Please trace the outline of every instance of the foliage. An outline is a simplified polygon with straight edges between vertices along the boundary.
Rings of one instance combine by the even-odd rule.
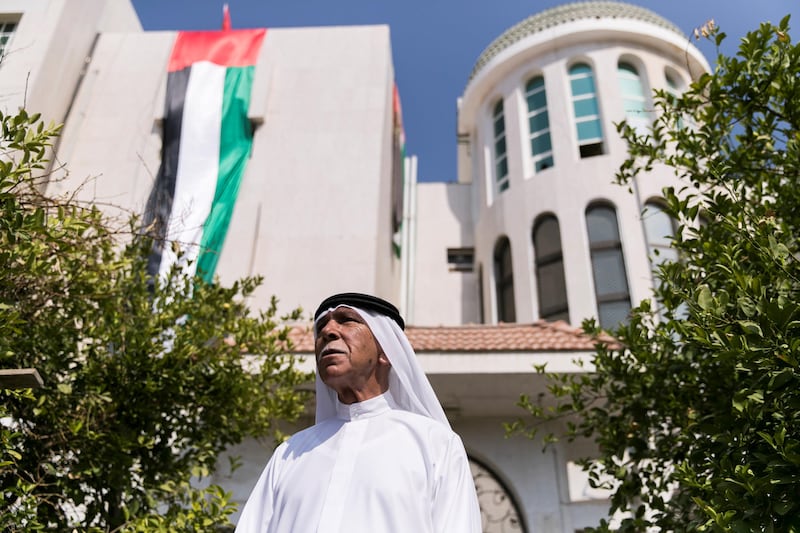
[[[286,329],[276,315],[275,300],[267,311],[252,313],[245,301],[261,281],[250,277],[228,286],[198,283],[176,267],[166,278],[153,282],[144,274],[148,243],[115,229],[96,207],[80,205],[73,200],[48,198],[36,173],[44,167],[47,149],[58,128],[45,128],[39,120],[23,111],[15,115],[0,115],[2,130],[0,165],[0,367],[35,367],[43,377],[45,388],[33,391],[0,391],[0,529],[4,531],[52,530],[129,531],[161,530],[204,531],[226,523],[233,506],[220,488],[198,484],[213,470],[220,452],[246,437],[276,434],[275,421],[295,418],[301,412],[304,399],[297,386],[308,378],[292,366]]]
[[[658,117],[646,136],[622,124],[619,129],[629,144],[629,156],[617,175],[623,185],[642,178],[656,165],[667,165],[685,179],[685,189],[664,191],[664,208],[680,225],[673,242],[680,259],[662,263],[654,300],[642,302],[632,313],[630,322],[614,332],[620,345],[600,345],[594,360],[595,372],[579,375],[549,375],[558,404],[547,408],[524,396],[521,403],[542,422],[566,418],[567,438],[592,437],[599,447],[599,457],[584,462],[592,481],[612,489],[611,510],[626,518],[613,526],[605,521],[598,529],[686,531],[800,531],[800,243],[800,46],[791,44],[787,16],[777,27],[766,23],[743,39],[735,57],[719,57],[713,73],[703,75],[680,97],[657,91]],[[719,46],[725,35],[709,25],[703,30]],[[511,428],[535,435],[538,425],[519,422]],[[592,322],[585,329],[598,334]]]

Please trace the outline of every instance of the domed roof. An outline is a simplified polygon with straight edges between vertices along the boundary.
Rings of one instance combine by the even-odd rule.
[[[470,75],[470,80],[488,63],[497,55],[505,49],[517,42],[529,36],[549,28],[582,19],[620,18],[644,21],[671,30],[684,37],[684,33],[674,24],[652,11],[642,7],[621,2],[611,1],[587,1],[571,3],[551,8],[531,16],[508,29],[491,43],[480,55]]]

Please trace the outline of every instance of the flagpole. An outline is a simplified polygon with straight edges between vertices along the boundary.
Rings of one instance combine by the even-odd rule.
[[[231,31],[231,21],[229,7],[228,3],[223,3],[223,17],[221,31]]]

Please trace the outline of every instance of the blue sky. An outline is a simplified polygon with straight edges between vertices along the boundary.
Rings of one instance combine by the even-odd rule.
[[[419,156],[419,181],[454,181],[456,177],[456,99],[461,95],[474,63],[484,48],[505,30],[525,18],[542,10],[566,2],[554,0],[282,0],[229,0],[233,28],[377,24],[389,24],[391,31],[395,74],[402,101],[408,153]],[[792,39],[797,42],[800,32],[800,0],[627,0],[631,3],[651,9],[676,24],[689,36],[694,28],[713,18],[728,36],[722,51],[732,55],[742,36],[763,21],[777,22],[788,13],[792,15]],[[132,0],[145,30],[185,30],[218,29],[221,23],[223,2],[215,0]],[[708,42],[697,43],[712,65],[717,53]]]

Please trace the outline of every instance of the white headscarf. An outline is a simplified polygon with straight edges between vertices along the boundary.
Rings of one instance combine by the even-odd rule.
[[[357,311],[367,324],[376,340],[391,363],[389,382],[389,393],[401,409],[422,415],[440,422],[451,427],[443,410],[427,377],[418,362],[415,353],[403,331],[396,322],[387,316],[371,311],[352,306],[344,305]],[[316,424],[336,415],[337,393],[321,381],[318,371],[316,377]],[[335,308],[331,308],[317,316],[317,321],[330,312]],[[315,322],[314,333],[315,341],[317,336],[317,328]]]

